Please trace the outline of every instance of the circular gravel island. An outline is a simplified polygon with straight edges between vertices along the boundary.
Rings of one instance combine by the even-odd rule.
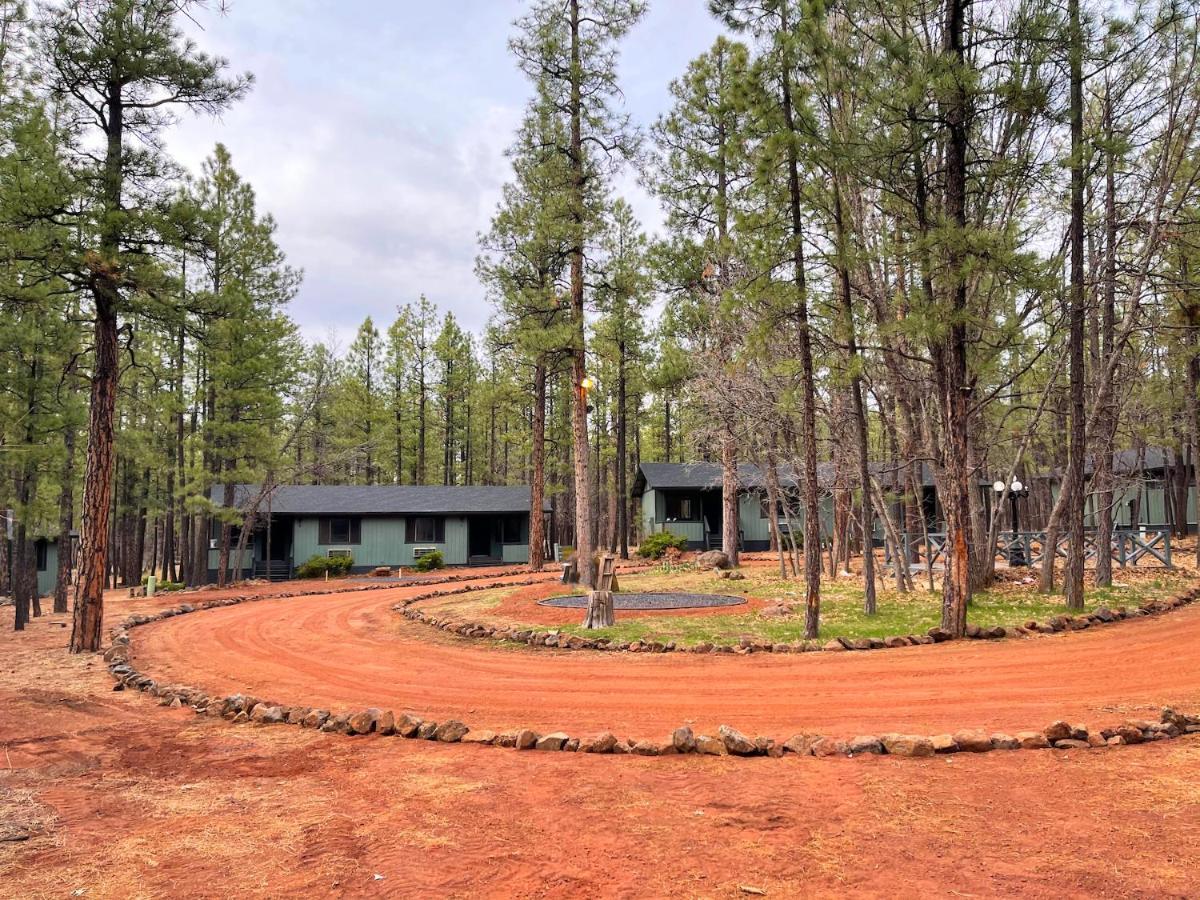
[[[746,598],[723,595],[676,593],[615,593],[613,597],[615,611],[671,610],[728,607],[746,604]],[[556,597],[540,601],[538,605],[558,608],[583,609],[587,607],[588,599],[587,594]]]

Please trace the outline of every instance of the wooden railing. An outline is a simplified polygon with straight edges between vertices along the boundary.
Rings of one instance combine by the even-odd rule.
[[[1120,567],[1149,564],[1172,568],[1170,529],[1164,526],[1148,526],[1137,529],[1115,529],[1108,550],[1110,557]],[[1017,565],[1040,566],[1048,551],[1047,531],[1000,532],[994,553],[996,558]],[[946,532],[916,533],[905,532],[901,536],[904,557],[908,559],[910,568],[944,567],[947,548]],[[1084,546],[1085,564],[1095,564],[1099,548],[1096,530],[1085,531]],[[1069,536],[1065,533],[1058,533],[1053,552],[1057,558],[1067,558]],[[892,554],[890,546],[886,552],[886,564],[892,566]]]

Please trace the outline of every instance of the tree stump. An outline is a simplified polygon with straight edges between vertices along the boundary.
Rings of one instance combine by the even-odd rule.
[[[587,629],[594,629],[610,627],[615,624],[614,602],[612,591],[589,591],[587,611],[583,626]]]
[[[566,584],[574,584],[579,582],[579,571],[576,559],[573,557],[562,564],[563,569],[561,583]]]

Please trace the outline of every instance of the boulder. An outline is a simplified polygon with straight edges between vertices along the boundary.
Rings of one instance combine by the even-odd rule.
[[[939,627],[935,627],[928,630],[927,635],[936,643],[940,643],[952,640],[953,636],[949,631]]]
[[[560,751],[569,739],[568,735],[562,732],[555,732],[541,737],[536,740],[534,744],[535,749],[541,751]]]
[[[461,743],[486,745],[490,745],[496,742],[497,736],[494,731],[484,730],[471,730],[461,738]]]
[[[376,727],[376,732],[382,735],[391,735],[395,733],[395,717],[393,712],[389,710],[381,712],[377,718]]]
[[[671,743],[678,752],[683,753],[690,753],[695,751],[696,747],[696,741],[695,736],[692,730],[689,726],[683,726],[673,731]]]
[[[1043,732],[1048,741],[1053,744],[1060,740],[1071,738],[1072,729],[1069,723],[1059,720],[1046,727]]]
[[[705,735],[698,735],[696,738],[696,752],[701,754],[719,756],[728,755],[728,751],[723,740]]]
[[[702,569],[719,569],[723,570],[732,568],[732,564],[728,554],[720,550],[711,550],[700,553],[696,558],[696,567]]]
[[[817,741],[824,739],[820,735],[806,734],[797,734],[788,739],[782,746],[786,752],[806,756],[813,755],[813,747]]]
[[[841,756],[849,755],[849,745],[844,741],[823,737],[814,742],[812,749],[813,755],[818,757]]]
[[[259,703],[252,710],[249,717],[251,721],[257,722],[263,724],[278,724],[285,722],[285,714],[281,707],[273,706],[263,703]]]
[[[952,735],[946,734],[931,736],[931,742],[934,748],[935,752],[941,754],[958,752],[959,748],[955,739]]]
[[[1055,749],[1089,749],[1090,745],[1086,740],[1068,739],[1059,740],[1054,742]]]
[[[634,755],[649,756],[656,756],[660,755],[660,748],[658,744],[652,741],[646,740],[636,742],[631,748],[629,752]]]
[[[424,740],[436,740],[438,723],[430,721],[426,721],[421,724],[416,733],[416,738]]]
[[[407,738],[415,737],[423,723],[421,718],[412,714],[405,713],[395,720],[394,728],[395,733]]]
[[[954,734],[953,738],[960,752],[988,752],[994,749],[990,735],[982,731],[972,730],[962,730]]]
[[[527,729],[522,729],[515,735],[514,746],[519,750],[529,750],[534,748],[538,741],[540,736],[534,731]]]
[[[465,735],[469,732],[469,728],[462,722],[455,720],[447,720],[438,726],[435,733],[436,739],[441,742],[448,743],[453,743],[461,741]]]
[[[1014,736],[1002,733],[996,733],[991,735],[991,741],[993,749],[1000,750],[1016,750],[1021,748],[1021,741]]]
[[[1046,736],[1043,732],[1033,731],[1018,732],[1015,736],[1019,743],[1021,749],[1028,750],[1046,749],[1050,747],[1050,743]]]
[[[301,722],[302,727],[320,729],[330,717],[330,712],[322,710],[312,710],[304,716]]]
[[[588,753],[611,753],[617,742],[616,736],[610,732],[602,732],[602,733],[586,736],[580,739],[578,748],[579,752]]]
[[[909,735],[890,734],[882,736],[881,741],[888,754],[903,757],[926,757],[933,756],[935,752],[932,741],[928,737]]]
[[[880,754],[884,753],[884,746],[882,742],[878,737],[866,735],[853,738],[849,743],[849,755]]]
[[[719,735],[729,754],[743,756],[755,755],[758,751],[756,744],[744,734],[726,725],[721,725],[719,729]]]
[[[373,732],[376,726],[377,720],[382,710],[373,708],[352,714],[349,719],[349,724],[351,732],[355,734],[364,735]]]

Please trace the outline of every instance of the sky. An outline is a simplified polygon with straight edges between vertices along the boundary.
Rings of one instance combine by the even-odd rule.
[[[249,96],[216,120],[206,116],[183,119],[166,137],[168,152],[194,173],[218,141],[229,147],[235,168],[255,187],[260,209],[277,218],[277,237],[291,264],[305,270],[304,281],[291,313],[306,337],[346,348],[360,322],[369,314],[382,331],[393,320],[396,306],[424,294],[472,331],[480,332],[492,310],[474,273],[478,234],[486,229],[510,170],[504,151],[511,142],[531,89],[507,51],[507,39],[527,3],[511,0],[231,0],[226,14],[200,11],[191,30],[201,49],[228,58],[232,72],[252,71],[257,82]],[[644,129],[669,107],[668,85],[721,31],[701,0],[651,0],[649,13],[623,43],[619,74],[628,113]],[[616,185],[649,231],[662,226],[659,207],[628,172]]]

